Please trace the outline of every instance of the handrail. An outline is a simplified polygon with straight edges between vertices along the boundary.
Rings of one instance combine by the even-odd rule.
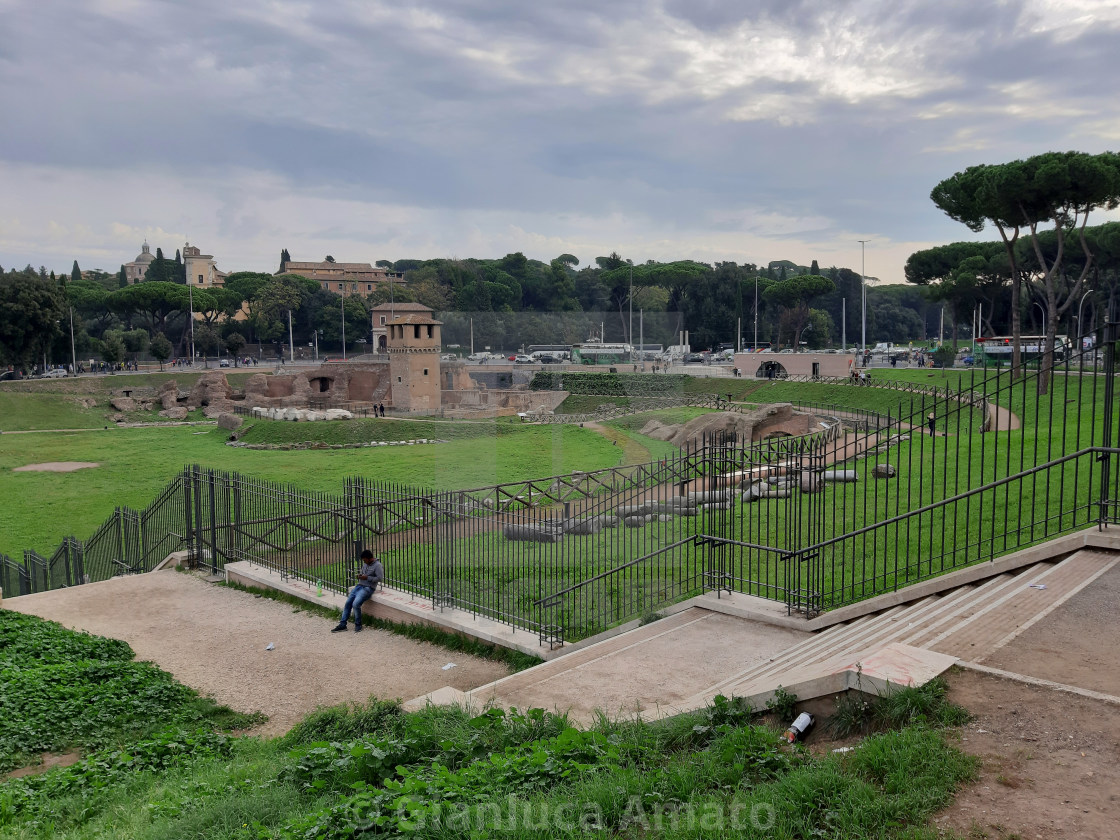
[[[977,494],[1014,482],[1063,463],[1094,453],[1120,455],[1120,447],[1111,447],[1094,446],[1088,447],[1019,472],[990,482],[962,493],[927,504],[921,507],[880,521],[815,544],[791,552],[805,554],[872,531],[948,505],[965,499]]]
[[[540,606],[546,602],[562,596],[599,580],[613,575],[632,566],[650,559],[667,551],[690,542],[696,543],[699,535],[694,535],[662,547],[656,551],[631,560],[624,564],[603,572],[572,585],[564,589],[543,597],[533,602],[533,606]]]

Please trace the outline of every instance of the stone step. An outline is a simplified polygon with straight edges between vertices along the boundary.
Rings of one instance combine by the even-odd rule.
[[[1023,582],[1010,594],[981,615],[974,616],[967,624],[963,624],[952,633],[928,644],[927,648],[970,661],[979,661],[986,657],[1089,584],[1119,561],[1120,556],[1098,551],[1084,550],[1072,555],[1045,572],[1038,574],[1025,573],[1018,579]],[[1047,588],[1039,589],[1031,585],[1041,585]]]

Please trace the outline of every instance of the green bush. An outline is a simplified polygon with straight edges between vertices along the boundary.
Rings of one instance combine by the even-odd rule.
[[[685,393],[685,386],[691,377],[679,374],[621,374],[605,372],[583,373],[540,371],[532,379],[529,386],[531,390],[565,390],[572,394],[601,395],[656,396]]]

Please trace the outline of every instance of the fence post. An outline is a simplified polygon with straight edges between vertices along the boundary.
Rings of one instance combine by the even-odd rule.
[[[185,467],[181,476],[183,490],[184,520],[188,553],[188,565],[193,568],[197,563],[199,555],[196,536],[196,525],[197,521],[194,515],[192,473],[191,467]]]
[[[115,522],[114,523],[114,529],[116,537],[117,547],[116,559],[119,564],[127,565],[125,558],[123,524],[122,512],[120,507],[116,507],[114,513]]]
[[[1113,313],[1110,299],[1107,321],[1104,326],[1105,341],[1104,354],[1104,409],[1101,414],[1103,426],[1102,430],[1101,443],[1106,450],[1113,446],[1113,422],[1115,399],[1114,379],[1115,367],[1116,322],[1112,320]],[[1105,451],[1101,457],[1098,527],[1102,528],[1115,517],[1110,517],[1110,508],[1118,501],[1110,499],[1112,453]]]
[[[84,544],[72,538],[72,574],[76,585],[87,583],[86,577],[84,571]]]
[[[210,566],[212,573],[216,573],[218,569],[218,546],[217,527],[216,504],[216,491],[215,472],[211,468],[208,472],[210,528],[210,547],[211,551]]]

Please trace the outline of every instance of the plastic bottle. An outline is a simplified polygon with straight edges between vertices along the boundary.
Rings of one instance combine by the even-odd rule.
[[[316,593],[318,597],[322,597],[324,593],[323,592],[323,583],[321,579],[317,581],[317,591]]]
[[[791,744],[803,738],[814,723],[814,717],[808,713],[802,712],[795,720],[786,731],[783,736],[786,741]]]

